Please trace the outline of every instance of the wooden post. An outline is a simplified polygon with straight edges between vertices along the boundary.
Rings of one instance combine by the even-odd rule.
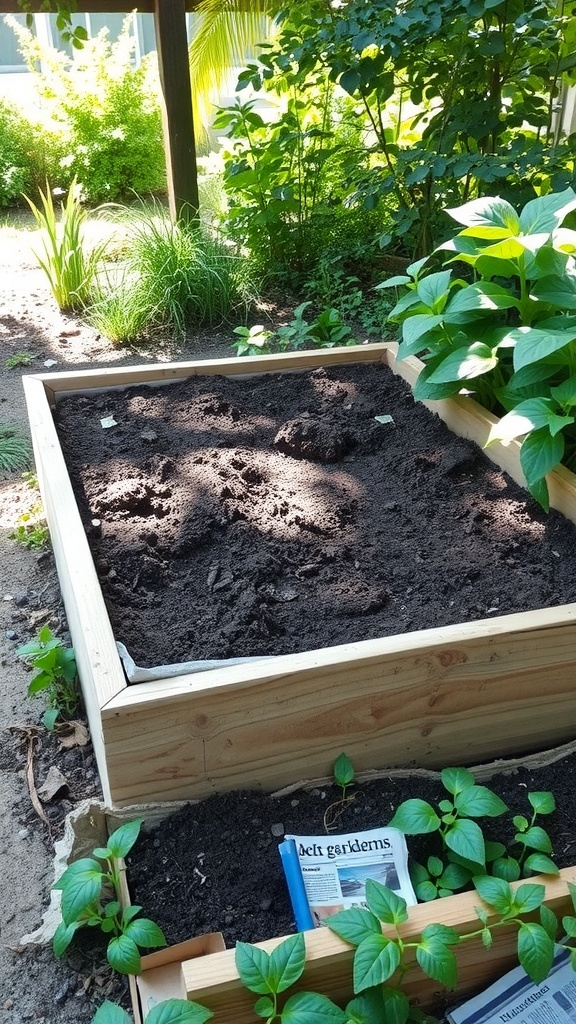
[[[173,219],[193,220],[198,218],[199,202],[188,51],[186,27],[186,0],[155,0],[154,13],[159,72],[163,98],[163,121],[170,211]]]

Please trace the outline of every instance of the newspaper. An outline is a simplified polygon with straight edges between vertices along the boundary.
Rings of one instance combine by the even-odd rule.
[[[279,847],[298,929],[302,931],[322,926],[326,918],[344,909],[355,906],[366,906],[366,880],[373,879],[392,889],[410,905],[415,905],[417,901],[410,879],[407,866],[408,854],[404,835],[396,828],[382,828],[342,835],[298,836],[288,835]]]
[[[446,1014],[449,1024],[576,1024],[576,975],[571,966],[570,954],[560,948],[554,959],[551,971],[545,981],[538,985],[531,981],[521,967],[515,968],[482,993]]]

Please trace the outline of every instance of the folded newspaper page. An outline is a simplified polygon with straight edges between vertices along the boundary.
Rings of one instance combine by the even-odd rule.
[[[576,1024],[576,974],[571,966],[569,954],[564,950],[559,950],[554,959],[552,969],[547,979],[539,985],[531,981],[521,967],[515,968],[482,993],[447,1014],[447,1020],[452,1024],[518,1024]]]
[[[415,905],[417,901],[410,879],[407,866],[408,854],[404,834],[393,828],[381,828],[344,835],[300,836],[288,835],[279,847],[298,929],[302,931],[322,926],[326,918],[344,909],[355,906],[365,906],[367,879],[373,879],[393,890],[410,905]]]

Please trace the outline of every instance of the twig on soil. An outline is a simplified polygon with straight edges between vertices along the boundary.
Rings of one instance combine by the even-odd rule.
[[[36,790],[34,775],[34,757],[39,739],[39,730],[31,726],[10,726],[12,732],[19,733],[21,741],[25,739],[27,746],[27,751],[26,768],[25,773],[31,802],[37,814],[46,825],[50,836],[52,835],[50,823],[44,811]]]

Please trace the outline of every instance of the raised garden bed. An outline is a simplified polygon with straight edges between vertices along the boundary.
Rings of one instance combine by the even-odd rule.
[[[345,748],[359,768],[416,762],[437,767],[449,763],[469,763],[487,757],[548,746],[573,737],[576,717],[573,695],[576,604],[502,616],[290,654],[278,658],[128,686],[117,654],[114,636],[54,426],[51,410],[62,396],[75,390],[86,394],[142,383],[164,383],[188,376],[223,374],[231,376],[352,363],[394,361],[389,347],[365,347],[251,360],[232,360],[26,377],[25,384],[39,477],[105,793],[117,805],[147,800],[205,796],[214,791],[262,785],[271,789],[302,778],[328,773],[335,752]],[[467,398],[435,403],[433,408],[460,434],[484,442],[491,419]],[[552,503],[576,520],[576,479],[561,469],[551,482]],[[517,446],[489,451],[518,479]],[[401,363],[396,369],[411,377],[415,367]]]

